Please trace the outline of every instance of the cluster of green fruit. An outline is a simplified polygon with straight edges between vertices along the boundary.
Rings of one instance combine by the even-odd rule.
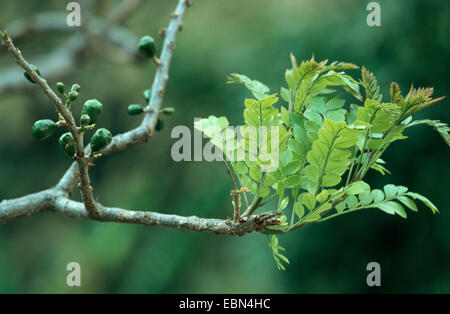
[[[96,99],[90,99],[85,102],[82,109],[80,120],[80,128],[81,132],[94,128],[98,117],[101,113],[103,109],[103,105]],[[40,140],[45,140],[54,134],[60,126],[64,126],[65,122],[63,117],[59,114],[59,121],[56,122],[50,119],[44,119],[36,121],[32,128],[32,135]],[[92,153],[98,152],[108,146],[112,140],[112,135],[110,131],[104,128],[96,130],[90,141],[90,144]],[[143,36],[138,43],[138,50],[143,56],[152,60],[157,66],[162,65],[156,55],[156,47],[154,39],[150,36]],[[66,94],[64,83],[58,81],[56,88],[60,95],[64,97],[66,108],[70,109],[72,103],[79,97],[80,85],[76,84],[72,85],[71,90]],[[76,151],[73,136],[71,132],[66,132],[59,139],[59,145],[68,155],[73,156]],[[131,104],[128,108],[129,115],[138,115],[151,110],[148,106],[151,97],[152,91],[148,89],[144,91],[144,96],[147,106],[144,107],[138,104]],[[155,128],[156,132],[162,130],[164,126],[163,120],[158,118]],[[162,114],[170,115],[174,113],[174,108],[167,107],[161,110]],[[24,75],[28,81],[34,84],[36,83],[29,72],[24,71]],[[39,76],[41,76],[39,69],[35,65],[30,64],[31,69]]]
[[[103,109],[103,105],[96,99],[90,99],[85,102],[82,108],[80,123],[81,127],[78,129],[82,132],[93,129],[97,120]],[[50,119],[44,119],[36,121],[32,128],[32,135],[39,140],[45,140],[54,134],[58,128],[65,125],[64,119],[60,114],[59,121],[56,122]],[[112,135],[110,131],[104,128],[99,128],[90,139],[91,152],[95,153],[105,148],[112,142]],[[70,109],[71,103],[78,98],[80,90],[80,85],[76,84],[72,85],[71,89],[67,94],[65,91],[65,86],[61,81],[56,84],[57,91],[64,97],[66,108]],[[65,132],[59,139],[59,145],[69,156],[73,156],[76,151],[73,136],[71,132]],[[25,72],[25,76],[33,82],[29,73]],[[35,71],[39,74],[39,70],[35,67]]]

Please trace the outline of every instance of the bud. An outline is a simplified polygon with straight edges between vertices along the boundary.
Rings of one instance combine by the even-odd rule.
[[[146,89],[143,93],[146,103],[147,104],[149,103],[152,93],[151,89]]]
[[[110,131],[104,128],[101,128],[96,131],[92,137],[90,141],[91,148],[92,152],[96,152],[106,147],[111,143],[112,139],[112,135]]]
[[[28,80],[32,83],[34,83],[36,82],[32,79],[31,74],[26,71],[24,71],[24,75],[27,79]],[[37,73],[37,75],[41,76],[41,74],[39,70],[35,65],[31,64],[30,63],[30,67],[33,68],[31,69]]]
[[[82,110],[82,115],[87,114],[90,118],[90,124],[96,123],[98,117],[102,111],[103,107],[103,105],[96,99],[90,99],[92,100],[87,100],[84,104]]]
[[[171,107],[165,107],[167,108],[163,108],[161,111],[163,114],[168,115],[172,115],[175,111],[175,109]]]
[[[73,84],[71,88],[71,91],[77,91],[75,92],[79,93],[81,88],[79,84]]]
[[[138,49],[141,54],[145,57],[149,58],[153,58],[155,56],[156,52],[156,46],[154,40],[151,36],[145,36],[140,39],[140,40],[138,44]]]
[[[58,127],[56,123],[53,121],[49,119],[42,119],[44,120],[39,120],[35,122],[32,128],[32,135],[36,138],[40,140],[44,140],[54,134]]]
[[[89,124],[90,120],[90,119],[89,115],[85,114],[82,114],[80,118],[80,124],[83,126],[85,126]]]
[[[139,115],[143,113],[144,111],[142,106],[138,104],[132,104],[128,106],[128,114],[131,115]]]
[[[69,97],[70,101],[75,101],[77,99],[79,95],[77,91],[73,90],[69,93]]]
[[[69,132],[65,133],[59,138],[59,145],[69,156],[73,156],[75,153],[75,148],[73,142],[73,137],[71,133]]]
[[[65,86],[64,83],[60,82],[57,82],[56,87],[57,89],[60,94],[64,94],[65,90]]]

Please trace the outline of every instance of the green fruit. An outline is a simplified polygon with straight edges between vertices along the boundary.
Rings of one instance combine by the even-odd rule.
[[[36,82],[32,79],[31,74],[26,71],[24,71],[24,75],[31,83],[35,83]],[[30,67],[33,68],[31,69],[37,73],[37,75],[41,76],[41,74],[39,70],[35,65],[31,64],[30,63]]]
[[[89,124],[90,120],[90,119],[89,115],[85,114],[82,114],[80,118],[80,124],[84,126]]]
[[[53,121],[49,119],[45,119],[43,120],[39,120],[35,122],[32,128],[32,135],[38,139],[40,140],[44,140],[54,134],[58,127],[56,123]]]
[[[81,88],[79,84],[73,84],[71,88],[71,91],[77,91],[75,92],[79,93]]]
[[[60,82],[57,82],[56,87],[58,91],[60,94],[64,94],[65,88],[64,83]]]
[[[73,101],[77,99],[79,95],[77,91],[73,90],[69,93],[69,97],[70,101]]]
[[[69,132],[65,133],[59,138],[59,145],[69,156],[73,156],[75,153],[75,147],[73,144],[73,137],[71,133]]]
[[[158,118],[156,125],[155,124],[155,129],[156,131],[160,131],[164,128],[164,124],[163,120],[159,119]]]
[[[147,104],[149,103],[152,93],[151,89],[146,89],[143,93],[145,99]]]
[[[98,117],[102,111],[103,106],[99,101],[95,99],[90,99],[92,100],[87,100],[84,104],[82,110],[82,115],[85,114],[89,116],[90,118],[90,124],[92,124],[96,122]]]
[[[156,46],[154,40],[151,36],[145,36],[140,39],[140,40],[138,44],[138,49],[141,54],[145,57],[149,58],[153,58],[155,56],[156,52]]]
[[[101,128],[96,131],[92,137],[90,141],[91,149],[94,152],[101,150],[106,147],[111,143],[112,139],[112,135],[110,131],[104,128]]]
[[[138,115],[143,113],[144,111],[142,106],[137,104],[132,104],[128,106],[128,114],[131,115]]]
[[[175,111],[175,109],[171,107],[165,107],[167,108],[163,108],[161,111],[163,114],[168,115],[172,115]]]

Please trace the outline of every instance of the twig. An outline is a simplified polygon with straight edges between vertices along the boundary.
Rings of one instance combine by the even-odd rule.
[[[226,168],[226,170],[231,180],[233,186],[233,190],[231,192],[232,197],[233,195],[234,201],[234,221],[236,222],[240,220],[240,216],[239,199],[239,191],[236,184],[235,180],[231,171],[226,161],[221,157],[222,161],[224,164]]]

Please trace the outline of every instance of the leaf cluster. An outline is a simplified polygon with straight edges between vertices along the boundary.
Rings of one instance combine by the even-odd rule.
[[[230,128],[227,118],[211,116],[196,123],[195,127],[205,133],[214,145],[221,149],[232,161],[232,168],[241,187],[246,187],[251,198],[244,193],[245,209],[243,216],[249,215],[273,199],[277,199],[276,208],[280,213],[281,224],[265,228],[264,233],[273,234],[269,244],[279,269],[284,269],[282,261],[289,262],[281,253],[276,234],[286,233],[313,223],[318,223],[348,213],[369,208],[375,208],[389,214],[396,214],[406,219],[405,207],[417,212],[416,200],[421,201],[436,214],[437,208],[425,197],[409,191],[406,187],[389,184],[382,189],[372,189],[363,179],[371,169],[383,174],[390,173],[381,157],[392,143],[408,138],[404,133],[407,128],[422,124],[432,126],[444,139],[450,147],[449,128],[445,123],[434,120],[413,120],[414,114],[443,99],[432,99],[433,88],[412,88],[403,96],[398,83],[391,83],[389,100],[384,100],[375,76],[363,66],[359,82],[343,71],[359,68],[352,63],[307,60],[300,63],[291,55],[292,67],[286,71],[285,78],[287,86],[279,88],[282,101],[264,84],[240,74],[231,74],[227,83],[240,83],[249,89],[253,97],[244,100],[243,114],[244,124],[237,132]],[[253,149],[246,140],[249,127],[256,129],[257,149]],[[277,141],[271,141],[274,136],[261,131],[261,127],[275,127],[279,129]],[[354,97],[354,103],[347,104],[341,96],[342,89]],[[277,159],[277,166],[268,170],[267,164]],[[225,139],[232,140],[233,145],[223,145]],[[232,159],[238,155],[245,156],[243,160]],[[289,223],[287,217],[290,213]]]

